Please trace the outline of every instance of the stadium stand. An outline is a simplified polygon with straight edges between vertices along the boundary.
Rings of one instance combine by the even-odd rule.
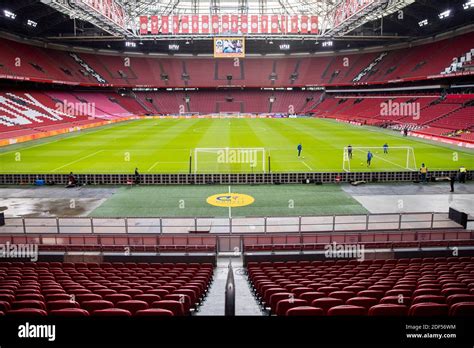
[[[33,92],[28,93],[20,92],[7,92],[5,93],[0,93],[0,137],[10,137],[29,134],[67,127],[72,127],[94,122],[94,120],[82,113],[76,114],[76,109],[73,113],[64,112],[69,110],[56,98],[52,98],[43,93]]]
[[[1,46],[7,48],[0,53],[0,72],[7,76],[21,77],[42,80],[77,82],[88,84],[113,84],[117,86],[195,87],[216,87],[230,84],[251,87],[284,87],[291,85],[352,84],[354,79],[381,54],[371,53],[341,55],[332,57],[288,58],[265,59],[253,58],[243,60],[241,65],[235,67],[232,61],[216,61],[212,59],[196,58],[148,58],[132,57],[129,64],[124,64],[124,56],[98,55],[87,53],[77,53],[77,60],[69,53],[24,44],[5,39],[0,39]],[[472,48],[473,32],[455,38],[403,49],[389,51],[373,69],[358,82],[380,82],[403,78],[418,78],[441,74],[452,63],[453,59],[467,54]],[[18,67],[14,64],[16,56],[14,52],[21,52],[24,63]],[[349,65],[344,64],[345,58],[349,58]],[[232,80],[228,80],[228,76],[232,76]]]
[[[353,260],[299,261],[275,262],[248,262],[249,281],[255,294],[264,308],[268,309],[269,313],[279,315],[313,315],[346,316],[350,315],[363,316],[393,315],[426,316],[444,316],[465,313],[474,305],[474,280],[472,273],[474,266],[474,259],[470,257],[429,258],[370,260],[359,261]]]
[[[213,264],[185,263],[100,263],[37,262],[39,263],[3,262],[0,265],[0,309],[8,316],[36,315],[73,316],[164,316],[177,316],[188,315],[195,310],[206,294],[213,276]]]

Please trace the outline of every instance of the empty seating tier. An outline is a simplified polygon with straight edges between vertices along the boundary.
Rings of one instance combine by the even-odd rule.
[[[190,315],[199,305],[206,294],[213,275],[213,264],[187,263],[80,263],[58,262],[16,263],[2,262],[0,266],[0,311],[8,316],[39,316],[48,315],[73,317],[94,316],[175,316]]]
[[[273,314],[285,316],[305,316],[310,315],[347,316],[447,316],[474,315],[474,257],[438,257],[436,258],[425,258],[374,260],[357,261],[353,260],[301,261],[273,262],[249,262],[247,266],[250,285],[261,304]]]

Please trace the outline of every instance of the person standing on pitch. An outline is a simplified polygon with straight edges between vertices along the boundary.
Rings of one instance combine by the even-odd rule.
[[[367,167],[370,167],[372,158],[373,158],[373,155],[370,150],[369,150],[367,154]]]
[[[347,149],[348,151],[348,155],[349,159],[352,159],[352,152],[353,150],[351,145],[349,145]]]
[[[383,148],[384,154],[388,154],[388,145],[386,142],[383,146]]]
[[[301,156],[302,149],[302,145],[300,142],[297,147],[298,154],[298,158],[302,157]]]

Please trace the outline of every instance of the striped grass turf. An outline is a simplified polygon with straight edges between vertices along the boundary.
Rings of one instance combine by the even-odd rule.
[[[405,170],[407,152],[393,147],[406,146],[413,147],[418,168],[423,161],[430,170],[456,169],[463,165],[471,169],[474,164],[474,151],[401,136],[395,132],[369,127],[359,127],[322,119],[299,119],[145,119],[118,124],[68,135],[8,146],[0,149],[0,173],[102,173],[132,173],[137,167],[141,173],[187,173],[189,169],[189,157],[195,148],[263,148],[271,158],[271,172],[342,171],[343,148],[349,144],[355,147],[376,147],[371,168],[366,167],[366,150],[355,151],[351,166],[351,171],[392,171]],[[247,163],[225,163],[217,165],[211,155],[199,162],[198,169],[203,172],[225,172],[230,173],[262,171],[262,160],[253,168]],[[303,145],[303,157],[298,159],[296,149],[299,142]],[[383,154],[382,145],[387,142],[391,148],[388,155]]]

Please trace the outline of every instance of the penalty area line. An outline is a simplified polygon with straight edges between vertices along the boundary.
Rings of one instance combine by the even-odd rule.
[[[308,168],[308,169],[312,171],[314,169],[312,168],[304,161],[301,162]]]
[[[148,172],[149,172],[157,165],[158,165],[159,162],[158,161],[154,163],[147,171]]]
[[[104,151],[105,150],[100,150],[86,156],[84,156],[74,161],[68,163],[53,170],[50,172],[54,172],[58,170],[76,163],[88,158],[94,156],[99,153]]]

